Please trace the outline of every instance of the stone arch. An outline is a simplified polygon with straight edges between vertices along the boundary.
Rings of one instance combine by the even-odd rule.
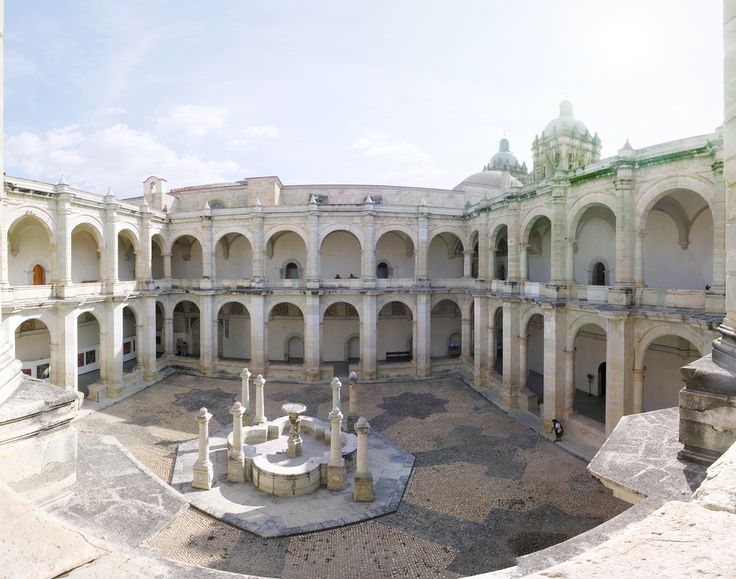
[[[21,207],[10,213],[8,220],[8,237],[14,229],[24,218],[33,219],[39,222],[41,226],[45,229],[51,243],[55,246],[55,221],[52,216],[47,213],[43,208],[37,207]]]
[[[460,241],[464,249],[465,245],[464,241],[467,237],[466,231],[462,228],[450,225],[438,225],[430,230],[428,237],[429,243],[431,243],[433,239],[439,235],[445,234],[449,233],[454,235]]]
[[[644,357],[649,346],[658,339],[668,336],[675,336],[689,341],[698,351],[702,355],[704,351],[704,347],[703,343],[704,339],[703,335],[698,335],[697,332],[686,326],[657,326],[650,329],[641,337],[636,346],[635,351],[634,370],[642,370]]]
[[[381,309],[387,304],[395,301],[401,303],[407,307],[410,311],[412,315],[412,319],[415,320],[417,319],[416,313],[416,309],[415,304],[405,297],[394,294],[387,294],[383,296],[377,301],[376,308],[377,316]]]
[[[134,224],[126,223],[122,223],[116,228],[117,236],[123,235],[127,240],[131,242],[135,251],[139,252],[141,247],[140,238],[140,233],[138,229]]]
[[[710,210],[714,222],[716,221],[714,207],[714,189],[711,183],[699,178],[685,175],[678,175],[665,178],[658,181],[649,187],[638,196],[634,213],[634,231],[643,234],[647,216],[657,202],[671,192],[678,190],[688,190],[699,195],[704,199]]]
[[[575,318],[568,326],[566,337],[566,350],[571,351],[574,349],[575,338],[582,327],[589,325],[593,325],[598,326],[607,336],[607,325],[605,319],[598,315],[586,313]]]
[[[305,310],[303,300],[297,300],[293,299],[293,296],[277,296],[271,299],[267,305],[266,310],[267,313],[265,317],[267,321],[271,316],[275,307],[281,304],[291,305],[297,308],[305,320],[304,308]]]
[[[416,249],[417,241],[416,231],[409,227],[398,224],[386,224],[376,229],[375,235],[376,245],[382,236],[388,233],[395,232],[393,231],[404,233],[411,241],[414,249]]]
[[[73,235],[76,229],[81,227],[95,238],[99,250],[103,251],[105,247],[103,234],[104,228],[102,222],[94,216],[88,215],[79,215],[74,217],[69,225],[69,229],[70,235]]]
[[[221,227],[214,231],[212,236],[213,240],[213,247],[217,247],[224,236],[234,234],[241,235],[247,239],[252,248],[253,246],[253,235],[250,229],[245,227],[231,225],[229,226]]]
[[[508,234],[509,228],[508,224],[504,221],[500,221],[492,225],[490,229],[490,233],[489,240],[491,248],[497,248],[498,240],[499,235],[501,234],[504,228],[506,228],[507,236],[508,241]]]
[[[264,235],[264,248],[266,248],[276,240],[272,239],[279,234],[284,233],[293,233],[300,237],[306,249],[309,246],[307,241],[308,237],[304,229],[293,224],[284,224],[282,225],[277,225],[269,229]]]
[[[171,233],[168,241],[165,253],[171,254],[174,246],[177,241],[184,236],[188,236],[194,238],[200,245],[204,252],[204,245],[200,236],[200,232],[191,228],[186,230],[179,230]]]
[[[530,235],[533,227],[538,220],[542,218],[547,218],[551,225],[552,221],[548,214],[548,208],[544,207],[538,207],[531,210],[526,216],[522,226],[520,229],[521,235],[520,241],[522,245],[528,244]]]
[[[543,312],[541,308],[538,304],[533,304],[528,307],[520,319],[519,334],[522,337],[526,335],[527,329],[529,322],[533,316],[538,314],[544,317]]]
[[[574,203],[569,212],[570,218],[568,219],[567,234],[567,240],[574,241],[577,239],[579,223],[588,210],[595,207],[604,207],[610,210],[616,221],[616,201],[614,197],[605,193],[593,193],[584,196]]]
[[[334,304],[343,302],[353,306],[358,314],[358,318],[362,320],[362,300],[357,296],[345,295],[332,294],[325,296],[320,306],[320,321],[324,318],[325,313],[328,308]]]
[[[320,249],[324,241],[331,233],[342,231],[352,234],[357,240],[362,253],[364,246],[363,232],[360,228],[352,224],[336,223],[325,228],[320,231]]]

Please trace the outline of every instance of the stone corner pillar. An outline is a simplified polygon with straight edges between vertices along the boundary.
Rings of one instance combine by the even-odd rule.
[[[256,403],[255,416],[253,420],[253,424],[263,424],[267,422],[265,414],[264,391],[264,386],[267,380],[260,374],[258,374],[255,380],[256,392]]]
[[[371,427],[365,418],[361,416],[355,425],[355,430],[357,437],[357,463],[353,487],[353,500],[357,502],[372,502],[374,498],[372,475],[368,467],[367,435]]]
[[[208,425],[213,415],[208,412],[207,408],[203,407],[196,416],[199,426],[199,456],[193,467],[193,477],[192,486],[199,489],[208,490],[212,488],[214,481],[214,467],[209,457],[209,438]]]
[[[355,432],[354,428],[358,418],[358,389],[357,384],[358,376],[355,372],[351,372],[348,377],[349,385],[349,409],[346,428],[347,432],[351,433]]]
[[[229,411],[233,417],[232,445],[229,454],[227,480],[234,482],[245,482],[245,477],[244,469],[245,457],[243,447],[243,422],[244,406],[237,400]]]
[[[249,382],[251,373],[246,366],[240,374],[241,380],[241,401],[243,408],[243,421],[242,419],[243,426],[251,426],[253,422],[253,415],[251,410]]]
[[[334,408],[329,415],[331,425],[330,436],[330,456],[327,467],[327,486],[328,490],[342,490],[346,488],[347,482],[347,472],[344,460],[342,456],[341,424],[343,416],[338,408]]]

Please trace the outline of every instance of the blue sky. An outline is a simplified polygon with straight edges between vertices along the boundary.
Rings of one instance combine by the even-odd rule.
[[[531,141],[558,112],[559,101],[567,96],[575,103],[575,115],[602,138],[604,156],[614,155],[628,137],[635,148],[714,130],[723,119],[721,2],[717,0],[504,0],[341,0],[337,1],[155,0],[7,0],[5,8],[5,133],[7,174],[56,182],[63,171],[69,184],[102,193],[110,187],[120,197],[140,195],[142,181],[151,174],[166,178],[172,187],[277,174],[285,184],[322,183],[364,183],[451,187],[486,164],[504,134],[510,139],[512,151],[529,165]]]

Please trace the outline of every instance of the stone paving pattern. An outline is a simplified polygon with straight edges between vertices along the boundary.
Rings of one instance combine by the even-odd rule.
[[[169,558],[228,571],[266,576],[298,577],[463,576],[508,567],[520,556],[567,539],[589,529],[628,508],[589,476],[585,463],[521,425],[456,379],[451,378],[360,385],[361,409],[374,429],[417,458],[400,508],[393,514],[341,528],[282,538],[262,539],[191,508],[148,542]],[[239,381],[176,375],[75,423],[82,430],[116,436],[127,449],[161,478],[170,482],[176,446],[197,436],[197,426],[192,414],[204,405],[215,415],[210,424],[213,432],[230,423],[229,409],[241,389]],[[285,401],[306,402],[310,414],[326,420],[331,400],[329,385],[266,383],[266,415],[276,417]]]

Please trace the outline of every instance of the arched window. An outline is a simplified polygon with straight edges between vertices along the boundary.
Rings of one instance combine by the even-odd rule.
[[[601,286],[606,285],[606,270],[605,265],[601,262],[596,262],[593,267],[592,271],[591,280],[591,285],[596,285]]]
[[[44,268],[40,264],[36,264],[33,268],[32,273],[32,285],[45,285],[45,272]]]
[[[379,279],[387,279],[389,276],[389,268],[387,262],[381,262],[377,265],[376,272],[376,277]]]
[[[500,280],[506,280],[506,270],[505,265],[502,263],[498,265],[497,272],[497,278]]]
[[[299,272],[297,264],[293,262],[289,262],[286,266],[284,271],[285,273],[285,279],[299,279]]]
[[[225,208],[225,206],[223,202],[219,200],[213,200],[211,201],[210,202],[210,208],[213,209],[221,209]]]

